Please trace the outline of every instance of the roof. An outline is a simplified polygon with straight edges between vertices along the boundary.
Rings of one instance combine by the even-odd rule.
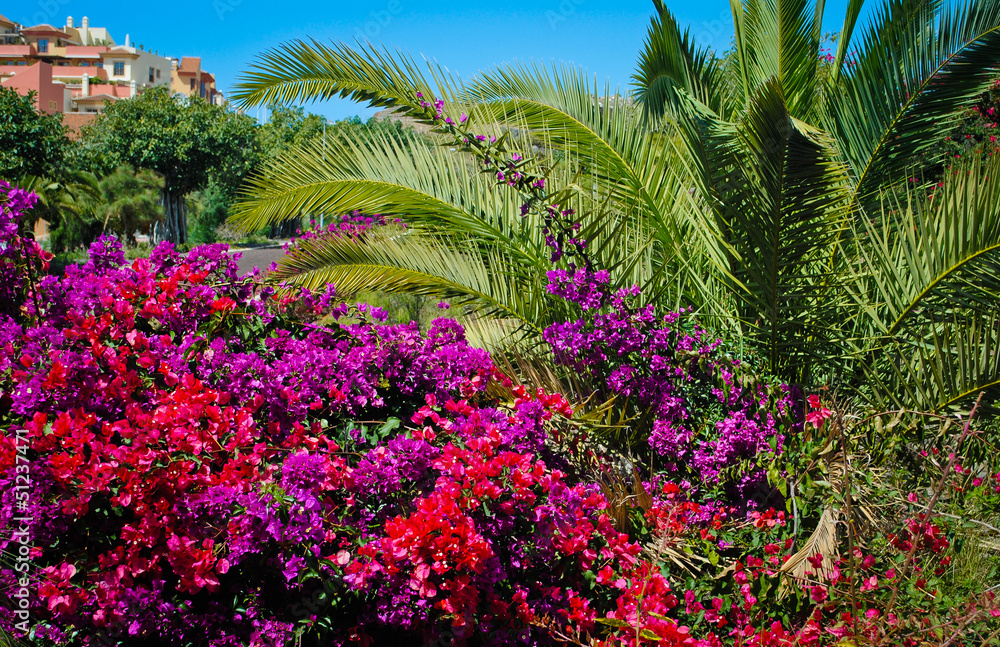
[[[0,15],[0,25],[4,25],[14,27],[15,23],[11,21],[1,14]]]
[[[108,94],[102,93],[100,94],[95,94],[84,97],[80,97],[73,99],[78,103],[103,103],[106,101],[117,101],[119,97]]]
[[[116,46],[108,49],[99,55],[103,58],[108,58],[112,57],[121,58],[131,58],[136,59],[140,57],[140,54],[134,49],[136,48],[121,46]]]
[[[40,34],[38,35],[47,34],[53,34],[68,39],[72,38],[69,34],[48,24],[42,24],[20,29],[21,33],[29,35]]]
[[[66,48],[65,58],[78,58],[99,59],[101,54],[102,53],[108,51],[108,47],[104,46],[69,45]]]
[[[201,67],[201,57],[182,57],[178,68],[178,72],[185,73],[197,73]]]
[[[79,139],[81,128],[94,122],[97,117],[97,113],[63,113],[63,123],[68,129],[68,137],[72,140]]]
[[[203,72],[201,78],[202,82],[206,84],[214,83],[215,81],[214,76],[206,72]]]

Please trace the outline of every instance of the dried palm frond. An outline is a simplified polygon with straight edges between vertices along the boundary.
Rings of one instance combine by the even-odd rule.
[[[653,506],[653,498],[646,488],[635,465],[630,463],[631,470],[629,474],[622,466],[613,466],[596,474],[596,480],[608,503],[608,512],[614,527],[621,532],[625,532],[630,528],[632,511],[637,508],[645,512]]]
[[[824,576],[833,571],[834,563],[838,555],[838,539],[837,526],[841,516],[841,512],[832,506],[828,506],[824,510],[815,528],[801,549],[790,557],[778,572],[784,577],[780,590],[783,593],[787,593],[788,587],[793,586],[796,582],[809,579],[808,572],[818,576]],[[818,554],[822,555],[823,559],[819,568],[814,567],[808,560]]]
[[[689,545],[668,533],[660,533],[654,540],[646,544],[643,548],[644,555],[655,563],[659,563],[666,559],[678,567],[694,576],[701,575],[703,566],[711,563],[708,559],[694,552]]]

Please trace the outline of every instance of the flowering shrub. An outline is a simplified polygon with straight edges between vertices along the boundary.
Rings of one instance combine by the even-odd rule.
[[[0,180],[0,316],[19,317],[18,307],[22,303],[25,291],[29,288],[28,281],[33,271],[46,270],[52,255],[42,250],[33,239],[29,239],[19,235],[21,215],[36,204],[38,198],[34,194],[10,185],[7,181]]]
[[[824,447],[832,413],[814,395],[805,406],[792,389],[749,381],[726,349],[682,312],[660,317],[633,302],[634,292],[606,293],[607,276],[588,268],[550,273],[550,291],[581,306],[581,319],[552,326],[545,333],[560,360],[591,376],[607,391],[653,413],[648,436],[654,469],[633,470],[630,497],[621,497],[560,454],[552,441],[575,433],[574,410],[560,394],[513,386],[484,351],[469,347],[459,323],[439,318],[423,334],[416,325],[385,325],[385,312],[369,306],[337,304],[334,290],[279,297],[252,274],[240,278],[223,245],[199,247],[182,256],[166,244],[128,265],[115,239],[103,238],[92,245],[88,264],[13,292],[11,312],[0,313],[0,486],[0,526],[30,537],[31,572],[0,564],[0,590],[10,595],[30,583],[30,614],[0,607],[0,629],[54,645],[141,644],[283,645],[297,639],[312,644],[641,645],[809,645],[852,639],[886,643],[931,630],[910,621],[943,585],[955,533],[936,518],[913,516],[880,547],[843,556],[809,555],[813,569],[803,578],[789,577],[786,567],[807,547],[807,493],[791,494],[788,467],[807,449]],[[3,213],[14,224],[2,249],[27,249],[6,264],[11,286],[29,286],[32,248],[17,236],[17,215],[31,200],[18,193]],[[993,597],[949,594],[967,629],[995,626]],[[993,506],[1000,474],[973,484],[970,496]],[[913,591],[883,586],[899,555],[913,553],[898,579],[913,583]],[[331,235],[361,235],[372,223],[354,217],[331,229]],[[29,488],[19,486],[21,456],[30,460]],[[20,548],[12,532],[2,533],[0,551]],[[634,524],[620,524],[616,508],[631,507]],[[586,245],[570,240],[568,250],[579,257]],[[873,596],[863,607],[855,603],[858,590]],[[487,393],[507,390],[507,402]]]

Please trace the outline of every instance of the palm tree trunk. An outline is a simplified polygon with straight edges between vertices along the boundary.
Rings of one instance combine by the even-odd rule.
[[[302,220],[301,216],[297,216],[282,221],[271,226],[269,234],[269,238],[273,238],[281,239],[294,237],[296,233],[302,226]]]

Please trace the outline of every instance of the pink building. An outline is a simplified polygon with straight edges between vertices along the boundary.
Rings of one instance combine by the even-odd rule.
[[[66,86],[61,83],[54,83],[52,77],[52,65],[45,62],[39,62],[29,67],[17,67],[12,75],[0,81],[3,86],[13,88],[23,95],[27,95],[31,91],[35,92],[36,108],[40,111],[52,114],[64,112],[66,97]]]

